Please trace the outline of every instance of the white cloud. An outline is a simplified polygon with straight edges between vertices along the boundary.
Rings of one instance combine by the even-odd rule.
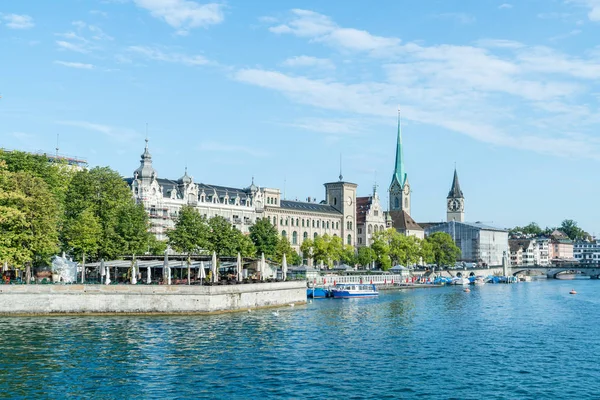
[[[289,58],[283,61],[281,65],[288,67],[315,67],[327,69],[333,69],[336,67],[331,60],[327,59],[314,57],[310,56],[303,55]]]
[[[7,27],[13,29],[28,29],[34,27],[35,25],[32,17],[28,15],[8,14],[4,14],[0,13],[0,19],[4,21]]]
[[[310,131],[323,133],[334,136],[341,136],[361,134],[364,130],[364,128],[358,120],[352,119],[320,118],[303,118],[290,123],[284,123],[284,125]]]
[[[57,124],[79,128],[100,133],[112,140],[119,143],[131,143],[139,140],[143,137],[134,130],[126,128],[114,127],[112,126],[99,124],[86,121],[77,121],[67,120],[65,121],[56,121]]]
[[[397,46],[400,42],[399,38],[377,36],[373,35],[366,31],[350,28],[343,28],[334,23],[330,18],[321,14],[308,10],[294,9],[292,12],[292,17],[287,23],[274,26],[268,29],[272,32],[278,34],[292,34],[301,37],[311,38],[316,41],[326,43],[335,48],[347,50],[373,52],[377,52]]]
[[[590,21],[600,22],[600,0],[566,0],[567,3],[573,3],[578,4],[588,9],[588,17]]]
[[[223,9],[224,5],[215,3],[201,4],[194,1],[184,0],[133,0],[138,7],[148,10],[153,17],[161,19],[171,26],[176,29],[178,34],[185,35],[193,28],[204,27],[221,23],[224,19]]]
[[[106,18],[107,16],[108,18],[108,13],[104,12],[105,11],[95,10],[90,10],[90,14],[94,15],[98,15]]]
[[[235,153],[239,155],[243,154],[255,157],[268,157],[269,153],[261,149],[257,149],[245,146],[228,144],[229,143],[221,143],[213,141],[202,142],[198,147],[198,150],[203,151],[212,152]]]
[[[512,9],[513,7],[513,5],[508,3],[504,3],[499,6],[498,5],[498,9]]]
[[[178,63],[191,66],[204,65],[209,64],[209,61],[204,57],[200,55],[195,55],[191,56],[174,52],[166,53],[158,49],[145,46],[130,46],[127,50],[141,55],[149,59],[173,63]]]
[[[72,68],[83,69],[94,69],[95,67],[94,65],[85,63],[73,62],[68,62],[57,60],[53,63],[60,65]]]
[[[89,51],[83,43],[76,43],[64,41],[56,41],[56,43],[59,47],[60,49],[73,51],[81,53],[88,53]]]

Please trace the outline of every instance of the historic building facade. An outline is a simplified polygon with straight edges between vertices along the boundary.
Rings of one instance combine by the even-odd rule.
[[[339,181],[325,184],[325,200],[318,203],[310,198],[305,202],[281,199],[280,189],[262,188],[252,182],[247,188],[237,188],[193,182],[193,177],[189,176],[186,169],[184,175],[177,180],[159,178],[152,164],[152,159],[146,139],[146,147],[141,157],[140,166],[134,171],[133,178],[126,179],[136,201],[143,204],[150,217],[151,231],[159,240],[167,240],[167,230],[174,228],[176,218],[184,205],[191,205],[204,217],[222,216],[243,233],[248,233],[250,228],[258,218],[267,218],[277,229],[281,235],[286,237],[298,252],[304,239],[326,234],[341,237],[344,244],[356,245],[356,184],[344,182],[341,175]]]
[[[374,185],[372,196],[361,197],[357,197],[356,202],[357,234],[357,247],[370,246],[372,243],[373,234],[386,229],[387,223],[386,214],[381,204],[376,185]]]

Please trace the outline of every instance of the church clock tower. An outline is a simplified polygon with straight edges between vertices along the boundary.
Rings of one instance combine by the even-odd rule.
[[[460,222],[464,222],[464,198],[463,193],[460,186],[456,169],[455,168],[453,181],[452,186],[449,193],[447,197],[447,221],[449,222],[453,221]]]
[[[398,110],[398,132],[396,154],[395,168],[394,171],[389,189],[389,211],[404,211],[410,215],[411,205],[411,191],[404,165],[402,142],[402,132],[401,125],[400,110]]]

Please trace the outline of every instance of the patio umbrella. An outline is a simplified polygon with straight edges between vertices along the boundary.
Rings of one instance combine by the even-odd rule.
[[[202,261],[200,262],[199,275],[202,285],[202,281],[206,278],[205,267],[204,262]]]
[[[151,284],[151,269],[149,264],[147,267],[147,284]]]
[[[110,276],[110,269],[107,265],[106,267],[106,274],[105,284],[108,285],[111,283]],[[101,263],[104,264],[104,263],[103,259]]]
[[[8,265],[6,261],[3,264],[2,272],[6,272],[8,269]]]
[[[260,280],[264,280],[265,270],[266,270],[265,259],[264,253],[261,254],[260,271]]]
[[[237,259],[237,281],[240,282],[242,281],[242,272],[243,274],[242,267],[241,256],[240,252],[238,252]]]
[[[104,259],[101,259],[100,270],[100,275],[101,277],[105,276],[106,270],[105,272],[105,268]]]
[[[168,255],[166,251],[165,254],[163,264],[163,280],[166,274],[167,284],[170,285],[171,285],[171,273],[169,265]]]
[[[212,261],[211,270],[212,268],[213,278],[213,283],[214,283],[218,282],[217,269],[217,262],[216,251],[213,251]]]
[[[137,276],[136,267],[137,261],[132,261],[131,279],[130,280],[131,284],[135,285],[136,283],[137,285]]]
[[[285,282],[286,279],[287,273],[287,267],[288,269],[286,255],[284,252],[282,262],[282,278]]]

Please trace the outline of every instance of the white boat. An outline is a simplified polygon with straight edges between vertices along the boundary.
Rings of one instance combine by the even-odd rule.
[[[485,285],[485,279],[482,277],[476,277],[476,278],[473,282],[474,285]]]
[[[450,283],[450,284],[455,285],[466,285],[470,284],[470,283],[469,279],[466,278],[454,277]]]
[[[348,284],[337,284],[331,288],[331,293],[334,298],[344,298],[367,297],[373,297],[378,296],[378,292],[374,284],[360,284],[350,283]]]

